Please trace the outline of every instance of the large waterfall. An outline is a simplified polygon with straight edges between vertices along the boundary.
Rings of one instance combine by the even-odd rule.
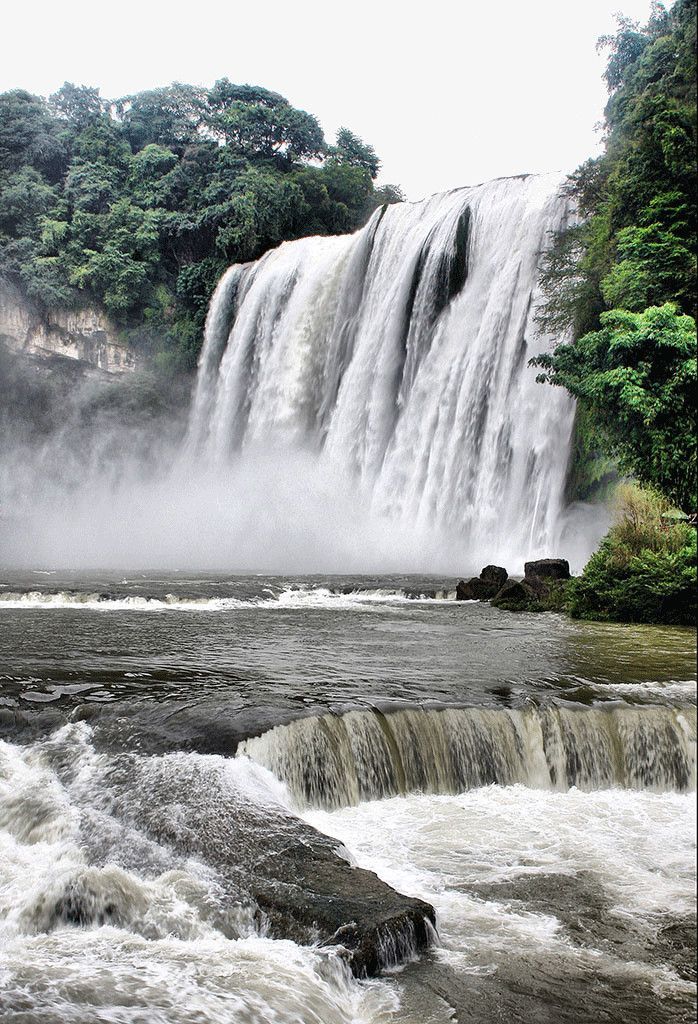
[[[463,561],[496,558],[514,566],[525,557],[552,553],[559,543],[574,408],[564,392],[537,384],[527,360],[553,343],[537,329],[538,279],[542,253],[572,215],[557,174],[504,179],[378,210],[362,230],[351,236],[305,239],[285,243],[253,264],[229,268],[211,301],[189,431],[188,450],[217,471],[247,460],[273,468],[302,455],[296,487],[311,489],[303,474],[349,484],[346,499],[367,509],[372,520],[415,535],[449,537]]]

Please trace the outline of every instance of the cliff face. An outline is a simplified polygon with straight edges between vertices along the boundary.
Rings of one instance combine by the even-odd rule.
[[[78,310],[56,310],[43,313],[11,283],[0,280],[0,339],[10,350],[41,358],[62,357],[80,362],[109,373],[120,374],[133,372],[137,367],[136,355],[131,347],[119,339],[116,329],[103,312],[93,306],[86,305]]]

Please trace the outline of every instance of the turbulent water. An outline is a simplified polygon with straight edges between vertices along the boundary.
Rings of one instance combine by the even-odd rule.
[[[364,229],[351,237],[305,239],[284,244],[254,264],[232,267],[222,279],[211,304],[190,426],[189,449],[215,467],[266,457],[282,466],[285,453],[307,453],[297,484],[321,501],[323,489],[330,498],[330,515],[341,516],[330,496],[336,488],[364,509],[367,523],[378,521],[443,546],[469,560],[470,553],[518,566],[526,558],[556,549],[563,542],[565,485],[574,405],[561,389],[543,391],[527,361],[552,344],[535,326],[541,254],[570,217],[569,202],[560,194],[560,176],[524,176],[461,189],[414,204],[402,204],[377,211]],[[584,545],[565,537],[575,558]]]
[[[555,615],[519,615],[452,599],[452,581],[431,577],[294,577],[119,573],[66,574],[43,568],[32,573],[3,573],[0,597],[0,1017],[15,1023],[236,1024],[488,1024],[497,1019],[574,1024],[688,1024],[694,1014],[696,634],[690,630],[575,623]],[[372,980],[353,977],[342,946],[346,932],[321,945],[312,915],[334,905],[365,914],[377,879],[358,871],[372,870],[397,891],[434,906],[439,937],[417,957],[412,923],[381,933],[375,947],[384,972]]]

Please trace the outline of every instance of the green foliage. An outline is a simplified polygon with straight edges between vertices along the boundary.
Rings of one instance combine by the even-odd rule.
[[[556,238],[542,277],[547,300],[540,319],[549,332],[569,332],[575,340],[532,362],[546,370],[539,379],[563,386],[577,397],[583,413],[592,421],[602,453],[617,460],[621,470],[662,491],[673,503],[695,510],[695,400],[692,392],[696,373],[696,0],[678,0],[669,11],[656,3],[646,27],[621,18],[617,33],[599,41],[610,52],[605,76],[611,94],[605,112],[605,153],[597,159],[585,162],[571,178],[569,186],[582,218]]]
[[[617,521],[587,565],[582,576],[572,581],[569,591],[569,610],[574,617],[616,621],[694,625],[696,616],[696,532],[693,527],[672,520],[668,503],[653,492],[627,486],[621,489]]]
[[[377,206],[404,198],[393,186],[374,187],[379,162],[374,150],[347,129],[339,130],[336,146],[328,148],[317,120],[270,90],[220,79],[210,90],[179,83],[113,101],[102,100],[97,89],[66,83],[47,101],[18,89],[0,96],[0,272],[13,277],[40,305],[77,305],[86,297],[101,304],[129,337],[168,370],[191,368],[196,362],[209,297],[227,263],[252,261],[285,239],[356,230]]]
[[[696,372],[696,346],[695,323],[691,317],[678,314],[674,306],[666,304],[638,314],[616,309],[602,314],[600,330],[586,334],[574,344],[558,346],[554,354],[541,356],[534,362],[547,370],[537,379],[566,387],[590,413],[608,452],[616,458],[622,470],[659,489],[679,507],[696,508],[696,468],[694,395]]]

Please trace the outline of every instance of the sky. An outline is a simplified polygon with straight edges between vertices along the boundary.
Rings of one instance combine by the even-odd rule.
[[[226,3],[198,0],[179,6],[171,0],[120,0],[119,4],[102,5],[90,0],[12,3],[3,14],[3,56],[0,65],[0,91],[20,87],[47,96],[65,81],[99,87],[103,96],[112,98],[176,81],[208,86],[221,77],[271,88],[318,118],[330,142],[339,126],[346,126],[374,146],[382,162],[380,181],[400,184],[409,199],[497,177],[527,172],[570,171],[601,148],[599,127],[607,94],[602,78],[605,59],[594,47],[598,36],[614,31],[616,11],[643,22],[649,17],[650,0],[435,0],[417,5],[391,0],[351,0],[343,5],[320,0],[230,0]]]

